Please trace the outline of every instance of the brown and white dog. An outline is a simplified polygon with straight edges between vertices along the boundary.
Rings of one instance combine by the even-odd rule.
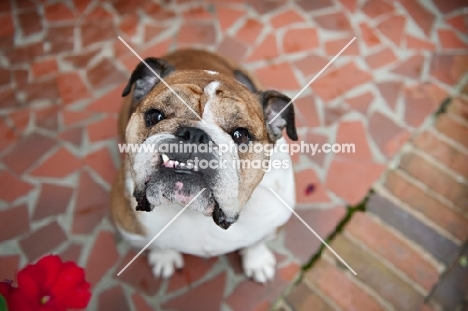
[[[142,248],[166,226],[204,187],[205,189],[175,221],[149,246],[148,258],[155,276],[170,277],[175,269],[183,267],[183,253],[206,257],[215,256],[239,250],[245,275],[261,283],[273,278],[276,264],[274,255],[265,244],[290,217],[292,212],[268,189],[272,188],[291,208],[295,203],[295,182],[289,154],[285,152],[264,153],[251,150],[240,152],[240,146],[251,143],[265,147],[284,144],[283,128],[292,140],[297,140],[293,106],[289,105],[273,123],[269,123],[291,100],[286,96],[274,90],[262,91],[261,85],[254,77],[230,60],[213,53],[197,50],[182,50],[160,58],[146,58],[146,63],[165,80],[161,81],[143,62],[137,66],[123,92],[125,98],[119,121],[119,132],[126,144],[152,145],[158,148],[153,152],[127,152],[112,190],[112,217],[118,230],[131,245]],[[161,152],[159,147],[165,144],[208,144],[236,146],[225,153],[211,152]],[[268,161],[285,164],[267,171],[257,165],[234,165],[238,160],[253,161]],[[228,163],[223,167],[202,169],[194,166],[195,158]],[[165,85],[164,81],[176,92],[178,97]]]

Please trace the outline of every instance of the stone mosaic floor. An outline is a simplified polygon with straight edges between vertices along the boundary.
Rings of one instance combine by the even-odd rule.
[[[0,2],[0,11],[0,221],[0,278],[12,278],[15,270],[45,254],[54,252],[85,265],[94,294],[89,310],[266,310],[294,278],[302,265],[318,250],[320,243],[298,220],[292,218],[273,245],[279,264],[275,281],[265,286],[244,280],[236,253],[207,260],[186,256],[186,268],[169,280],[154,280],[143,256],[119,277],[115,274],[136,253],[115,235],[108,217],[109,190],[120,159],[116,144],[116,115],[121,103],[120,90],[139,60],[116,38],[120,35],[143,56],[157,56],[185,46],[206,48],[232,57],[257,74],[264,84],[293,96],[355,35],[356,40],[295,102],[300,139],[310,143],[355,143],[355,154],[296,155],[298,213],[323,237],[328,236],[345,215],[347,206],[359,203],[384,170],[388,162],[408,138],[453,90],[453,86],[468,68],[468,21],[466,3],[460,0],[401,0],[233,1],[115,1],[79,0],[62,2],[17,0]]]

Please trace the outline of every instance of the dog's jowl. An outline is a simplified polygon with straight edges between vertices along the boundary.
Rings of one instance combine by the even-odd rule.
[[[124,238],[135,247],[143,247],[154,237],[188,204],[187,208],[149,247],[148,259],[156,276],[170,277],[175,269],[183,267],[183,253],[207,257],[240,250],[244,272],[256,281],[263,282],[273,279],[275,268],[275,257],[265,244],[290,217],[292,212],[268,189],[272,188],[291,208],[295,203],[295,188],[292,164],[288,153],[271,151],[276,147],[286,143],[283,134],[297,141],[293,105],[288,105],[291,99],[275,90],[264,90],[256,78],[230,60],[216,54],[197,50],[182,50],[160,58],[148,58],[137,66],[123,91],[124,103],[119,118],[119,132],[128,149],[112,190],[112,214],[115,225]]]

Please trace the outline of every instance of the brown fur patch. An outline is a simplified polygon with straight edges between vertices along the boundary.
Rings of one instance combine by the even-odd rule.
[[[145,235],[145,231],[143,227],[137,219],[134,209],[131,208],[130,198],[125,195],[125,176],[126,162],[123,162],[119,170],[117,177],[113,184],[111,192],[111,218],[113,222],[126,231],[141,235]]]

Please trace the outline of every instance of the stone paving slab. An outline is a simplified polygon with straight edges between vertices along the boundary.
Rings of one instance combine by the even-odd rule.
[[[116,236],[108,218],[109,192],[120,158],[117,148],[116,116],[121,102],[120,91],[139,60],[116,38],[120,35],[143,56],[157,56],[182,47],[198,47],[220,52],[242,63],[256,74],[267,87],[275,88],[292,97],[355,35],[357,40],[297,99],[296,110],[299,139],[311,143],[355,143],[355,154],[302,154],[294,156],[297,183],[298,211],[324,238],[332,233],[346,213],[346,206],[359,203],[403,144],[448,95],[468,67],[466,5],[463,1],[389,1],[383,0],[269,1],[261,0],[247,1],[118,1],[78,0],[62,2],[17,0],[1,2],[0,10],[0,184],[0,240],[0,277],[11,277],[13,271],[47,253],[58,253],[85,266],[93,282],[94,294],[90,309],[139,310],[195,307],[202,301],[215,310],[263,310],[268,308],[295,277],[301,265],[308,261],[320,246],[312,235],[305,242],[302,237],[309,233],[295,220],[291,220],[273,245],[279,263],[276,280],[265,287],[248,281],[242,276],[236,254],[205,260],[186,257],[187,267],[172,279],[161,281],[152,278],[145,260],[133,264],[134,273],[116,278],[116,272],[134,252]],[[460,239],[466,231],[454,228],[450,234]],[[440,128],[449,136],[454,133],[441,122]]]

